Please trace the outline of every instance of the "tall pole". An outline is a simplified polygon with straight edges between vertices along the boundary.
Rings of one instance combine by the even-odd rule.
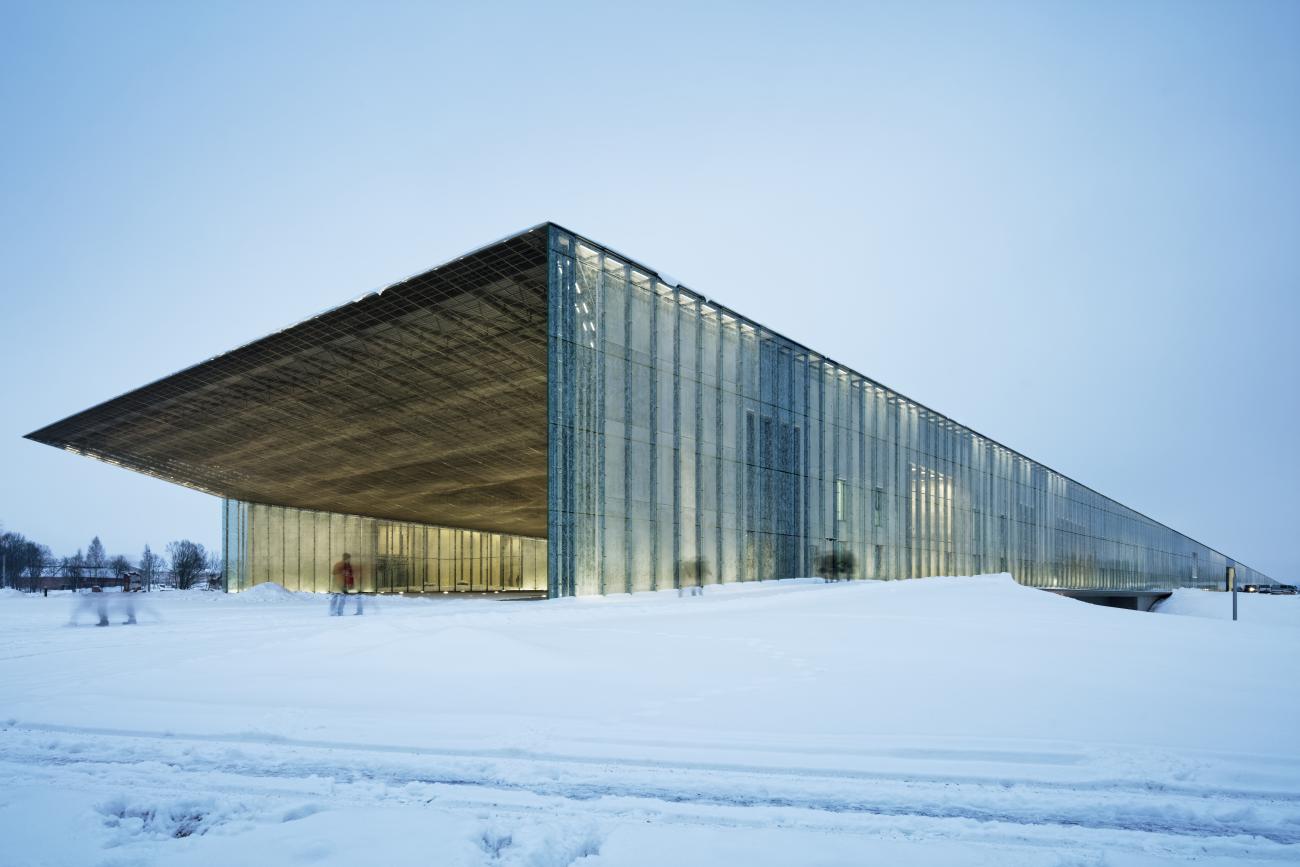
[[[1232,618],[1234,622],[1238,620],[1238,611],[1237,588],[1235,578],[1235,566],[1228,566],[1226,572],[1226,579],[1228,587],[1232,594]]]

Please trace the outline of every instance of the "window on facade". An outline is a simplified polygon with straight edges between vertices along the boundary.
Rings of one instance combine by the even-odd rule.
[[[845,520],[845,480],[836,478],[834,490],[834,520],[838,522]]]

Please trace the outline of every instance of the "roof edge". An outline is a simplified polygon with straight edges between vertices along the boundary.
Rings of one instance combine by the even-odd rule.
[[[568,231],[550,221],[544,221],[525,229],[502,236],[493,241],[387,284],[380,288],[368,291],[347,301],[325,308],[268,333],[119,393],[47,424],[21,437],[57,448],[66,448],[66,442],[47,433],[85,413],[90,412],[139,391],[156,386],[168,379],[186,374],[208,364],[249,348],[294,328],[370,298],[381,295],[388,290],[467,258],[535,232],[553,226]]]

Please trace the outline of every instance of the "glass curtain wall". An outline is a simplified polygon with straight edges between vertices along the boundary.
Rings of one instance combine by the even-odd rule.
[[[546,540],[486,532],[226,500],[223,511],[223,555],[227,590],[236,592],[270,580],[292,590],[327,592],[339,589],[332,585],[332,566],[347,552],[358,574],[358,586],[362,592],[544,592],[546,588]]]
[[[848,577],[883,579],[1008,572],[1023,584],[1052,588],[1138,590],[1183,586],[1220,588],[1231,559],[1095,492],[600,246],[551,226],[548,274],[549,586],[551,596],[613,593],[839,572]],[[1257,574],[1238,564],[1239,583]]]

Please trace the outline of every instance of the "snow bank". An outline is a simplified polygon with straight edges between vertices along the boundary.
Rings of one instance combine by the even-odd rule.
[[[1286,596],[1238,592],[1238,613],[1239,623],[1243,623],[1300,628],[1300,596]],[[1231,621],[1232,615],[1232,594],[1226,592],[1179,588],[1170,597],[1157,604],[1153,610],[1163,614],[1173,614]]]
[[[274,581],[258,584],[247,590],[234,594],[230,594],[228,598],[241,604],[276,604],[306,601],[319,602],[323,597],[317,594],[291,591]]]

